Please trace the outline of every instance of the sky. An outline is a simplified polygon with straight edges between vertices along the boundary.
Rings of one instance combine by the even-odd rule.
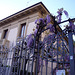
[[[51,13],[54,15],[57,15],[57,10],[61,8],[65,8],[63,9],[66,10],[68,12],[69,16],[69,18],[75,18],[75,0],[0,0],[0,20],[9,16],[17,12],[26,8],[39,2],[42,2],[50,12]],[[68,18],[64,17],[64,20]],[[75,38],[75,37],[74,36],[74,38]]]
[[[70,19],[71,18],[74,18],[75,16],[75,0],[0,0],[0,20],[4,18],[17,12],[30,6],[39,2],[43,2],[43,3],[50,12],[54,15],[56,15],[57,10],[63,7],[65,11],[66,10],[67,10],[69,14]]]

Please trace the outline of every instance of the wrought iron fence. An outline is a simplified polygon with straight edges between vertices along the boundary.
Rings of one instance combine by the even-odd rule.
[[[0,75],[56,75],[56,71],[59,70],[64,70],[65,68],[66,74],[67,75],[68,75],[68,71],[70,70],[69,53],[68,44],[65,40],[64,38],[67,37],[62,33],[58,32],[57,34],[51,35],[41,39],[43,39],[43,41],[40,40],[38,43],[37,47],[35,47],[35,43],[36,37],[34,41],[34,46],[30,48],[28,47],[27,46],[26,41],[27,43],[27,38],[23,38],[18,41],[17,40],[16,46],[10,49],[9,49],[5,47],[0,48]]]
[[[12,47],[8,49],[7,47],[3,46],[0,47],[0,75],[58,75],[59,72],[57,71],[63,71],[62,74],[63,75],[65,73],[67,75],[72,74],[70,75],[74,75],[75,73],[75,62],[73,46],[72,34],[75,34],[75,31],[71,30],[71,28],[67,28],[63,31],[59,32],[56,27],[58,24],[68,21],[70,21],[70,19],[59,23],[55,21],[55,16],[54,19],[54,24],[49,26],[51,27],[49,28],[47,27],[45,30],[46,24],[47,26],[46,20],[43,19],[37,20],[40,21],[38,25],[37,23],[37,29],[38,28],[37,33],[35,32],[37,34],[32,35],[33,38],[30,39],[32,43],[29,44],[31,46],[28,46],[28,42],[29,42],[28,39],[29,41],[28,37],[22,38],[18,38],[16,42],[16,46],[14,47]],[[42,38],[41,37],[41,33],[47,30],[47,29],[50,29],[53,33],[54,32],[51,36],[51,34]],[[38,27],[39,26],[39,29]],[[52,30],[51,28],[52,27]]]

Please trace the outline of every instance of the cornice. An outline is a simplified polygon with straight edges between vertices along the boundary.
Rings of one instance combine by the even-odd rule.
[[[48,15],[49,12],[47,8],[46,8],[42,2],[40,2],[36,4],[22,10],[18,12],[7,17],[1,20],[0,21],[0,26],[7,24],[20,18],[25,17],[29,15],[34,13],[35,11],[35,13],[39,11],[40,11],[45,14],[46,12]]]

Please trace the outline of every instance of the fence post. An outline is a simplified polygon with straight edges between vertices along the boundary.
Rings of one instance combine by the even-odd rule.
[[[68,32],[68,36],[69,48],[70,60],[70,75],[75,75],[75,66],[74,61],[75,63],[74,56],[74,51],[73,44],[72,31],[70,29]]]

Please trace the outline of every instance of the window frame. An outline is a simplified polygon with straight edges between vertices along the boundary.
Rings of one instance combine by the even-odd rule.
[[[8,29],[5,29],[3,32],[3,39],[6,39],[7,37]]]
[[[26,23],[22,23],[24,24],[21,24],[20,36],[21,37],[25,37],[26,29]]]

